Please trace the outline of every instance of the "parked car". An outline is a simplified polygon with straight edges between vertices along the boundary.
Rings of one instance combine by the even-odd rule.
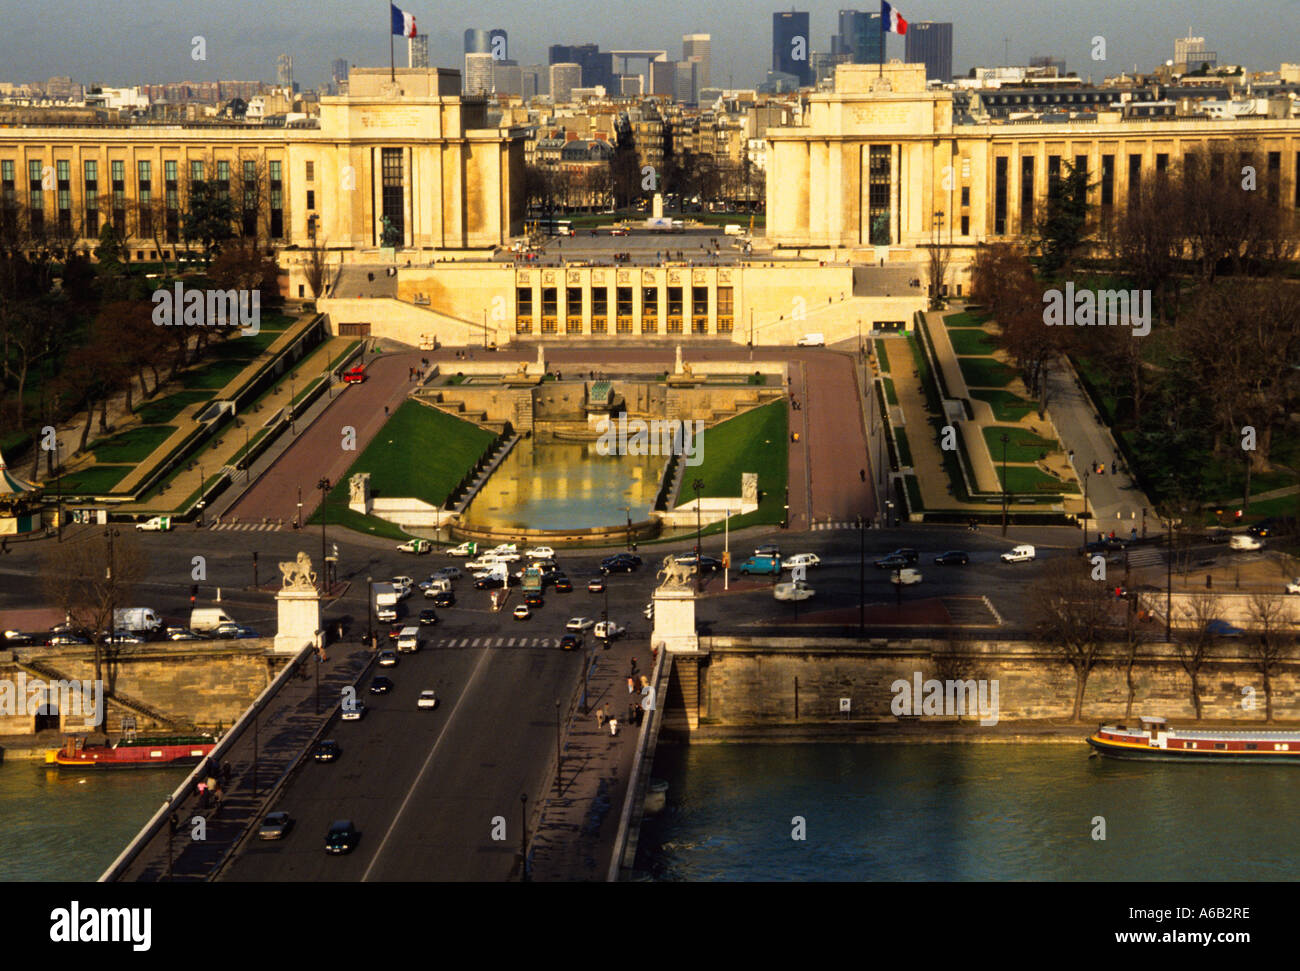
[[[112,644],[125,644],[136,645],[145,643],[145,638],[134,632],[125,630],[114,630],[111,635],[105,632],[105,641]]]
[[[519,604],[513,610],[512,615],[515,620],[528,620],[531,616],[531,609],[525,604]]]
[[[608,558],[602,561],[600,569],[602,573],[607,575],[613,573],[629,573],[634,572],[638,564],[629,557],[619,556]]]
[[[267,814],[258,830],[258,840],[279,840],[284,838],[292,828],[294,822],[289,813],[282,811],[278,811]]]
[[[567,633],[561,637],[560,646],[561,650],[574,650],[582,648],[584,642],[581,634],[571,633]]]
[[[137,523],[135,527],[137,531],[167,531],[171,529],[172,525],[170,516],[156,516],[142,522]]]
[[[819,566],[821,561],[817,554],[809,553],[801,553],[782,560],[782,565],[783,569],[787,569],[801,566],[806,568]]]
[[[804,581],[777,583],[773,589],[774,599],[781,601],[800,601],[808,599],[815,595],[815,590]]]
[[[431,689],[427,689],[421,691],[417,701],[417,709],[435,709],[438,705],[438,699],[435,690]]]
[[[332,823],[325,839],[325,848],[327,853],[334,855],[345,854],[350,852],[357,842],[358,834],[353,823],[349,820],[337,820]]]
[[[385,649],[379,652],[377,665],[384,667],[392,667],[398,665],[398,656],[397,652],[391,649]]]
[[[46,646],[84,645],[91,643],[88,639],[76,634],[68,633],[56,633],[50,635],[45,642]]]
[[[413,539],[400,544],[395,548],[399,551],[415,554],[426,554],[432,551],[432,543],[424,539]]]
[[[781,552],[778,544],[764,544],[756,548],[754,552],[755,556],[779,557]]]
[[[1000,557],[1003,562],[1010,563],[1026,562],[1034,560],[1036,556],[1036,551],[1034,545],[1023,544],[1015,547],[1009,551],[1002,553]]]
[[[891,582],[897,585],[912,585],[922,583],[922,576],[919,570],[912,568],[903,568],[894,572],[891,576]]]
[[[386,676],[380,675],[373,678],[369,689],[372,694],[382,695],[391,692],[394,686],[394,682]]]
[[[477,544],[474,542],[465,542],[447,550],[447,555],[458,557],[471,557],[475,555],[477,551]]]
[[[358,721],[365,717],[367,709],[363,701],[359,699],[353,699],[349,702],[341,705],[341,720],[346,721]]]
[[[935,557],[934,561],[936,565],[967,565],[969,562],[969,555],[963,551],[954,550],[952,551],[947,551]]]
[[[254,639],[262,636],[255,630],[240,624],[223,624],[211,631],[214,637],[220,639]]]
[[[323,762],[331,762],[336,760],[341,754],[341,749],[337,742],[333,740],[323,740],[317,746],[313,754],[314,761]]]
[[[613,621],[602,621],[595,624],[593,631],[593,636],[607,641],[611,641],[624,635],[627,630],[625,626],[622,626]]]
[[[741,564],[739,572],[743,575],[757,574],[762,575],[779,575],[781,571],[781,561],[778,555],[765,555],[756,555],[747,559]]]
[[[188,628],[182,627],[167,627],[164,632],[164,638],[168,640],[177,641],[182,641],[203,640],[202,636]]]

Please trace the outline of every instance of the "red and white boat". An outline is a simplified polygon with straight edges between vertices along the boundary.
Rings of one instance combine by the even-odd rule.
[[[1103,725],[1086,740],[1098,754],[1123,759],[1190,762],[1300,763],[1300,731],[1274,730],[1177,730],[1170,727],[1164,717],[1142,717],[1138,728],[1121,725]]]
[[[116,742],[103,745],[87,745],[87,735],[66,736],[62,749],[46,751],[46,763],[60,767],[91,768],[135,768],[155,766],[180,766],[196,764],[210,753],[218,741],[210,735],[168,736],[136,736],[128,734]]]

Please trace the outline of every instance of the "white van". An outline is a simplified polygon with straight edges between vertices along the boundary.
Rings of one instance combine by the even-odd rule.
[[[1259,550],[1263,548],[1264,544],[1262,540],[1254,536],[1245,533],[1232,535],[1229,540],[1229,549],[1239,551],[1248,551]]]
[[[235,620],[226,613],[223,608],[215,607],[197,607],[192,609],[190,622],[189,626],[191,630],[198,632],[212,630],[223,624],[238,624]]]
[[[1035,559],[1036,553],[1034,545],[1023,544],[1015,547],[1009,551],[1001,554],[1001,561],[1008,563],[1027,562]]]
[[[807,346],[812,347],[825,345],[825,340],[824,333],[818,332],[806,334],[797,341],[797,346]]]
[[[397,650],[401,653],[417,653],[420,647],[419,628],[414,626],[409,626],[401,629],[397,641]]]

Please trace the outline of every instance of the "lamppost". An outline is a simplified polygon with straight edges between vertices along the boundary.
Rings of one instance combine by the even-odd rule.
[[[63,526],[63,520],[61,498],[61,465],[59,453],[59,443],[56,436],[54,443],[55,485],[56,483],[56,510],[57,528],[58,532],[57,541],[61,543]]]
[[[731,512],[729,506],[726,512],[724,522],[724,553],[723,557],[724,573],[724,591],[729,590],[729,573],[730,565],[729,542],[729,519]]]
[[[524,883],[528,881],[527,848],[527,794],[522,792],[521,797],[521,879]]]
[[[860,605],[859,618],[859,635],[864,637],[865,629],[865,518],[860,514],[857,518],[857,524],[860,540],[860,559],[859,582]]]
[[[1002,528],[1001,533],[1004,538],[1007,534],[1008,496],[1006,462],[1007,462],[1007,452],[1009,441],[1009,435],[1005,432],[999,437],[1003,447],[1002,468]]]
[[[249,430],[247,421],[241,421],[244,426],[245,438],[245,447],[243,457],[244,466],[246,475],[246,482],[248,482],[250,473],[249,438]]]
[[[373,641],[373,625],[372,620],[373,598],[373,577],[369,575],[367,577],[367,646],[370,646]]]
[[[630,505],[625,508],[625,514],[627,521],[627,539],[626,546],[629,552],[632,547],[632,526],[630,516]]]
[[[1088,500],[1088,487],[1091,468],[1086,468],[1083,473],[1084,481],[1084,500],[1083,519],[1084,543],[1087,544],[1090,518],[1090,512]]]
[[[297,515],[295,521],[295,529],[300,529],[302,524],[302,509],[301,486],[298,486],[297,493]]]
[[[295,413],[295,407],[294,402],[296,397],[295,388],[295,384],[296,372],[291,372],[290,376],[291,392],[291,397],[289,405],[289,415],[291,422],[291,434],[296,436]]]
[[[704,486],[704,480],[697,478],[691,483],[696,495],[697,525],[697,541],[695,545],[696,587],[697,594],[700,590],[702,578],[701,555],[702,522],[701,509],[701,492]]]
[[[331,487],[330,479],[323,477],[317,482],[317,487],[322,493],[320,510],[321,518],[322,557],[321,561],[322,581],[322,589],[327,590],[329,585],[328,578],[328,565],[326,561],[326,529],[325,498]]]
[[[556,786],[558,795],[562,793],[561,780],[562,756],[561,751],[560,716],[560,702],[557,698],[555,705],[556,741],[557,751]]]
[[[1174,522],[1171,515],[1168,521],[1166,530],[1167,542],[1167,580],[1166,603],[1166,629],[1165,636],[1167,641],[1171,640],[1172,589],[1173,536]]]

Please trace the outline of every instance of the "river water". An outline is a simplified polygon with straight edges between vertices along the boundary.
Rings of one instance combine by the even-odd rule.
[[[670,782],[666,812],[643,823],[636,866],[654,879],[696,881],[1226,880],[1233,881],[1295,880],[1300,874],[1300,831],[1296,795],[1300,772],[1288,765],[1194,765],[1128,762],[1091,757],[1084,744],[897,744],[735,745],[664,746],[658,751],[653,775]],[[796,817],[803,817],[806,839],[795,840]],[[1104,819],[1105,841],[1092,839],[1100,824]]]
[[[58,770],[37,762],[16,761],[0,764],[0,881],[95,881],[189,773],[191,768],[132,770],[100,772]]]

